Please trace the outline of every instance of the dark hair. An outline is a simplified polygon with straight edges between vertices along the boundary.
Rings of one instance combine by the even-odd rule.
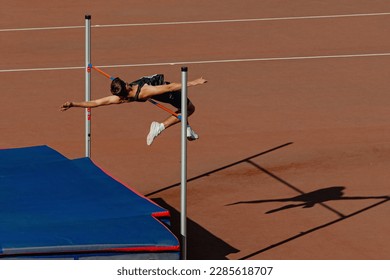
[[[125,82],[118,77],[112,81],[110,90],[113,95],[118,95],[116,96],[122,97],[124,98],[128,96],[128,92],[126,89],[126,82]]]

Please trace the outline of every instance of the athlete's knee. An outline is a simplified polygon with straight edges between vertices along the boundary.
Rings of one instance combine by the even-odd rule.
[[[195,106],[190,102],[187,107],[187,111],[188,115],[190,115],[194,113],[195,111]]]

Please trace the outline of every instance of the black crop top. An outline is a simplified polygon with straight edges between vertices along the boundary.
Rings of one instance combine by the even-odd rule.
[[[140,100],[139,98],[139,94],[143,86],[146,84],[154,86],[166,84],[168,84],[168,82],[165,82],[164,79],[164,75],[162,74],[156,74],[149,76],[145,76],[137,80],[130,83],[131,86],[136,85],[138,85],[138,88],[134,98],[135,101],[140,102],[145,102],[145,100]]]

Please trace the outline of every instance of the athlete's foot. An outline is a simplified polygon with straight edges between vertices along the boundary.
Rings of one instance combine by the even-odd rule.
[[[164,124],[156,122],[152,122],[150,127],[150,131],[147,137],[147,145],[151,145],[156,137],[165,129]]]
[[[198,139],[199,137],[192,129],[190,126],[187,126],[187,130],[186,135],[187,133],[187,138],[189,141],[193,141]]]

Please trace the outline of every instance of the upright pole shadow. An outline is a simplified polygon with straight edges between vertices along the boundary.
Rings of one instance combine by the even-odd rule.
[[[187,218],[187,235],[188,233],[187,245],[188,249],[187,254],[187,258],[190,260],[227,260],[226,256],[235,253],[239,252],[239,250],[233,247],[204,228],[192,220]],[[170,221],[172,226],[170,228],[171,230],[178,238],[180,241],[180,213],[173,207],[160,198],[151,199],[165,209],[169,210],[171,217]]]

